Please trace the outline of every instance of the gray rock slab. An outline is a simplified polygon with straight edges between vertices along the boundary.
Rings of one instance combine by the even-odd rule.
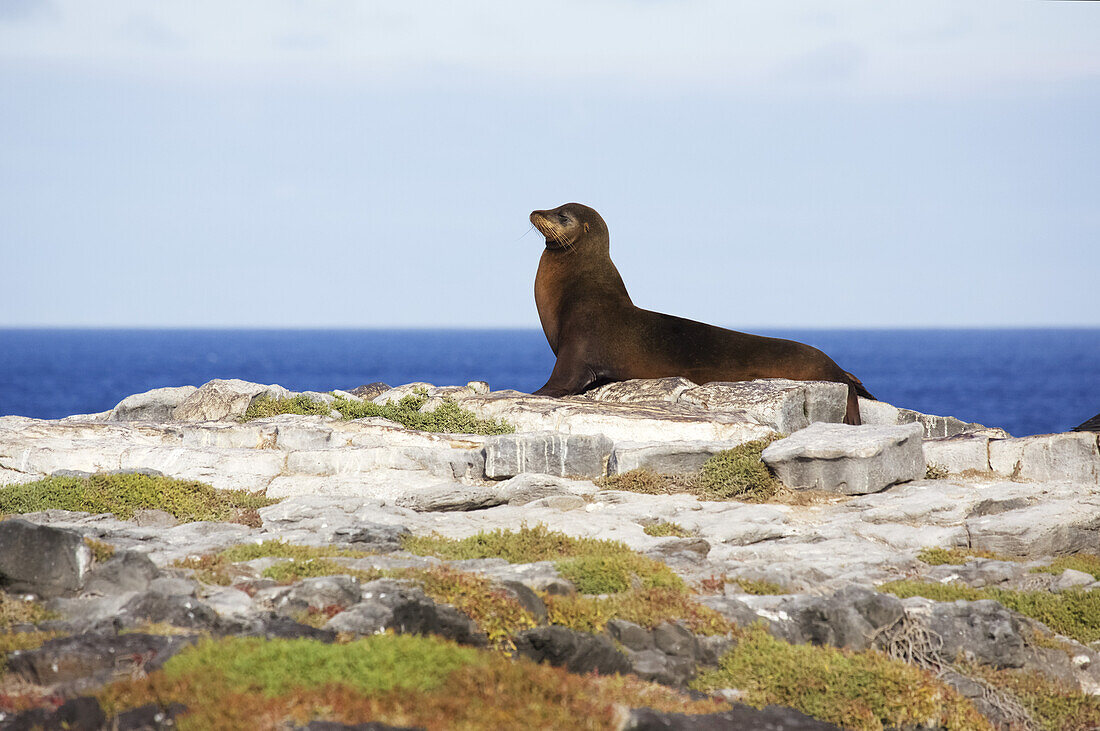
[[[1078,498],[1058,499],[1050,497],[1027,507],[968,519],[965,524],[972,548],[1015,556],[1049,556],[1070,554],[1095,550],[1100,543],[1100,494],[1083,492]]]
[[[1098,443],[1100,436],[1087,432],[1068,432],[1059,434],[1043,435],[1012,439],[992,440],[989,444],[989,463],[994,472],[1002,476],[1036,481],[1067,480],[1100,485],[1100,449]]]
[[[81,587],[92,564],[92,554],[80,535],[75,532],[37,525],[17,518],[0,521],[0,587],[12,592],[29,592],[48,598],[75,591]]]
[[[784,485],[793,489],[815,489],[841,494],[863,494],[879,491],[891,485],[921,478],[926,473],[921,441],[923,430],[917,425],[893,426],[852,426],[841,424],[816,423],[767,447],[762,454],[763,461],[771,467]]]
[[[610,439],[602,435],[579,435],[545,432],[498,435],[486,440],[484,450],[485,476],[491,479],[507,478],[529,472],[562,476],[593,478],[606,474],[608,460],[613,445]]]
[[[951,474],[968,473],[992,473],[989,461],[989,451],[990,437],[982,435],[961,434],[951,437],[927,439],[922,443],[925,459],[928,466],[937,468]]]
[[[846,408],[847,388],[845,384],[826,382],[803,382],[784,379],[764,379],[746,382],[716,382],[686,390],[679,396],[679,402],[693,404],[708,410],[739,410],[782,433],[790,433],[804,428],[814,422],[838,423],[843,421]]]
[[[925,438],[937,438],[948,437],[964,434],[979,434],[996,438],[1005,438],[1009,436],[1003,429],[965,422],[954,417],[931,415],[897,407],[885,402],[861,398],[859,400],[861,419],[864,425],[894,425],[917,423],[923,427]]]
[[[109,412],[107,419],[111,421],[137,421],[142,420],[163,422],[171,419],[176,408],[199,389],[194,386],[160,388],[126,397]]]
[[[466,511],[484,509],[507,503],[510,497],[507,493],[493,486],[471,486],[454,483],[450,484],[442,484],[410,492],[396,498],[393,503],[398,506],[419,512]]]
[[[611,452],[608,464],[608,474],[620,474],[637,469],[645,469],[662,474],[679,474],[697,471],[707,459],[721,451],[731,449],[738,444],[728,442],[672,441],[662,442],[617,442]]]

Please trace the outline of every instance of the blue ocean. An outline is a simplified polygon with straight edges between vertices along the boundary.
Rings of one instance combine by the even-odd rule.
[[[420,380],[442,386],[486,379],[493,389],[535,390],[545,382],[555,360],[540,330],[178,330],[0,329],[0,414],[50,418],[107,410],[127,395],[159,387],[202,383],[215,378],[235,378],[264,383],[278,383],[292,390],[348,389],[378,380],[394,385]],[[822,349],[844,368],[857,375],[877,398],[899,406],[1000,427],[1017,436],[1068,430],[1100,411],[1100,329],[1032,329],[1024,330],[778,330],[759,333],[803,341]]]

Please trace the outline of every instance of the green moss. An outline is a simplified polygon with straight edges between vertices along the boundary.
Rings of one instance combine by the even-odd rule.
[[[182,522],[201,521],[239,521],[248,512],[278,502],[246,491],[216,489],[205,483],[139,474],[96,474],[86,478],[68,477],[51,477],[38,481],[0,489],[0,513],[26,513],[54,509],[99,513],[111,513],[123,520],[131,519],[138,509],[158,509],[166,511]]]
[[[779,433],[766,438],[752,441],[713,455],[703,464],[698,473],[674,475],[659,474],[643,468],[598,479],[595,483],[605,489],[620,490],[651,494],[690,493],[701,499],[714,501],[735,500],[758,502],[774,498],[783,486],[770,472],[761,459],[761,452],[771,443],[783,437]]]
[[[694,700],[674,690],[630,676],[579,675],[521,659],[513,661],[501,654],[462,648],[438,638],[385,634],[345,644],[327,645],[307,640],[228,639],[205,641],[171,659],[163,669],[143,677],[117,682],[97,694],[108,715],[153,702],[162,707],[179,702],[188,709],[178,720],[182,729],[224,730],[299,727],[315,720],[354,724],[370,721],[440,731],[515,728],[606,730],[621,728],[623,708],[646,707],[665,712],[696,713],[716,712],[729,706],[712,698]]]
[[[1007,557],[992,552],[959,548],[946,549],[938,548],[925,548],[918,551],[917,559],[930,565],[961,565],[972,559],[977,558],[1000,560],[1012,560]]]
[[[586,594],[606,594],[622,592],[634,588],[667,588],[680,590],[684,588],[683,581],[663,563],[632,552],[618,552],[604,555],[598,554],[583,555],[556,562],[555,566],[559,573],[574,584],[579,592]]]
[[[0,591],[0,630],[7,631],[15,624],[35,624],[57,618],[57,614],[46,609],[37,601],[27,601]]]
[[[334,409],[346,419],[355,419],[373,417],[388,419],[410,429],[432,432],[476,434],[498,434],[513,433],[516,428],[502,421],[480,419],[470,411],[462,408],[452,400],[446,399],[434,410],[422,413],[419,409],[429,400],[425,392],[406,395],[396,404],[391,401],[381,405],[368,401],[360,401],[339,397],[331,404],[316,403],[301,395],[288,399],[275,400],[268,397],[262,397],[254,400],[244,415],[243,421],[281,414],[327,415]]]
[[[333,411],[335,405],[313,400],[304,395],[298,395],[290,398],[276,399],[266,396],[254,399],[247,409],[242,421],[268,417],[284,414],[313,415],[327,416]]]
[[[346,575],[365,581],[376,579],[385,574],[378,571],[365,571],[352,569],[328,558],[303,558],[284,561],[267,568],[262,571],[261,575],[282,583],[292,583],[303,579],[323,576]]]
[[[603,597],[542,595],[548,610],[548,619],[551,624],[591,633],[601,633],[610,619],[623,619],[651,629],[664,621],[681,620],[693,633],[708,635],[724,635],[733,629],[727,620],[715,611],[701,604],[680,590],[665,588],[635,589]]]
[[[308,546],[293,544],[284,541],[270,540],[259,543],[241,544],[229,548],[223,551],[219,555],[229,562],[239,562],[268,557],[297,559],[330,558],[334,557],[359,558],[371,555],[367,552],[331,546]]]
[[[684,529],[679,523],[662,521],[644,526],[643,530],[645,534],[656,537],[667,537],[671,536],[680,537],[689,537],[697,534],[695,531]]]
[[[594,482],[603,489],[625,491],[646,494],[669,494],[679,492],[691,492],[692,480],[690,475],[673,475],[659,474],[645,468],[639,468],[623,473],[599,478]]]
[[[536,622],[530,613],[522,607],[514,597],[493,586],[491,581],[484,577],[443,567],[436,567],[425,570],[410,570],[393,572],[394,576],[416,580],[434,601],[451,605],[472,619],[494,644],[508,646],[510,637],[520,631],[536,626]]]
[[[1007,608],[1041,622],[1054,631],[1086,644],[1100,639],[1100,592],[1073,590],[1056,593],[1041,591],[1015,591],[993,588],[977,589],[960,584],[904,580],[885,584],[879,587],[880,591],[888,592],[900,597],[922,596],[936,601],[977,600],[988,599],[997,601]]]
[[[332,683],[344,684],[365,692],[375,692],[398,688],[425,690],[438,687],[450,672],[464,665],[479,662],[478,654],[472,650],[411,635],[392,635],[366,638],[345,644],[326,644],[304,639],[272,640],[261,638],[226,638],[219,640],[205,640],[173,657],[164,665],[164,673],[170,679],[194,674],[217,679],[230,691],[257,690],[271,696],[283,694],[294,688],[317,688]]]
[[[767,438],[751,441],[729,450],[717,453],[706,461],[700,470],[698,481],[698,494],[703,500],[728,500],[733,499],[761,501],[774,496],[782,486],[761,460],[761,453],[767,446],[782,436],[777,434]]]
[[[229,573],[230,562],[222,556],[206,554],[201,556],[190,556],[173,562],[174,567],[192,571],[195,579],[203,583],[226,586],[232,582]]]
[[[86,536],[83,540],[85,544],[91,551],[95,562],[100,563],[106,562],[112,558],[115,552],[115,547],[109,544]]]
[[[1031,716],[1038,728],[1047,731],[1067,731],[1100,728],[1100,697],[1057,686],[1034,671],[1016,670],[995,670],[986,666],[969,665],[961,668],[966,674],[980,678],[999,690],[1011,694]]]
[[[1056,557],[1050,565],[1033,569],[1036,573],[1041,572],[1059,575],[1067,569],[1071,569],[1090,574],[1096,579],[1100,581],[1100,556],[1093,554],[1076,554],[1078,555]]]
[[[788,644],[772,637],[761,628],[753,628],[740,637],[735,647],[721,658],[718,669],[702,671],[691,686],[696,690],[711,691],[723,688],[738,688],[746,693],[745,701],[757,707],[772,704],[791,706],[813,717],[850,729],[877,731],[884,728],[921,726],[951,729],[990,729],[989,723],[964,698],[927,672],[873,651],[858,653],[827,647]]]
[[[755,595],[781,595],[789,593],[786,588],[776,583],[764,580],[759,580],[738,578],[729,580],[730,582],[738,585],[745,593]]]
[[[640,587],[683,587],[683,582],[662,563],[636,553],[620,542],[588,538],[574,538],[562,533],[551,531],[540,525],[533,528],[524,527],[517,531],[482,532],[464,539],[457,540],[436,536],[410,536],[403,540],[404,549],[420,555],[431,555],[450,560],[500,557],[513,563],[526,563],[545,560],[556,560],[556,568],[566,578],[573,582],[582,593],[611,593],[631,589],[636,583]]]

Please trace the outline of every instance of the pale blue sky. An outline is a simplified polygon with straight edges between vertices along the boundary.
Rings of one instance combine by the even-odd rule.
[[[1100,3],[1007,1],[734,3],[714,1],[400,2],[1,0],[0,28],[0,326],[538,327],[531,286],[543,242],[527,223],[528,211],[577,200],[601,210],[612,232],[612,254],[637,305],[738,328],[1100,325]]]

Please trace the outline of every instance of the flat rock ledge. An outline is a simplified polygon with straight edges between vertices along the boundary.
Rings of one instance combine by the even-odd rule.
[[[1097,550],[1100,545],[1100,435],[1084,431],[1013,439],[999,430],[876,404],[864,427],[840,425],[833,384],[693,384],[678,378],[612,384],[580,397],[550,399],[473,384],[463,387],[372,385],[336,396],[384,401],[423,389],[430,409],[448,398],[483,418],[506,419],[517,433],[495,436],[417,433],[385,420],[286,415],[239,422],[254,398],[299,396],[280,387],[229,381],[136,394],[108,412],[53,421],[0,416],[0,485],[24,483],[55,474],[142,471],[265,493],[283,500],[259,511],[259,524],[183,523],[151,510],[127,522],[108,515],[49,510],[0,521],[0,586],[44,598],[59,617],[38,627],[59,632],[59,641],[6,658],[21,678],[77,699],[117,677],[116,653],[140,654],[162,662],[204,632],[329,640],[338,632],[365,634],[386,630],[436,634],[478,647],[488,642],[471,619],[407,583],[359,582],[349,576],[305,579],[284,587],[260,576],[275,558],[234,564],[232,586],[207,585],[174,562],[242,543],[274,540],[372,550],[368,558],[342,559],[350,569],[427,567],[443,564],[485,577],[538,612],[538,592],[568,594],[576,590],[549,562],[510,564],[500,559],[445,562],[400,551],[402,534],[467,537],[479,532],[539,525],[577,537],[610,539],[664,562],[699,592],[697,598],[739,626],[760,622],[783,640],[864,649],[917,629],[941,637],[943,657],[962,655],[992,667],[1029,669],[1089,693],[1100,693],[1100,646],[1081,645],[991,601],[949,602],[897,598],[876,589],[887,581],[911,579],[993,588],[1058,592],[1099,590],[1100,583],[1088,572],[1034,573],[1058,557]],[[617,620],[595,636],[542,624],[515,638],[517,652],[579,672],[626,672],[680,687],[724,652],[728,639],[696,636],[674,621],[650,629]],[[791,434],[769,445],[763,459],[791,489],[812,488],[816,499],[759,504],[705,501],[686,494],[647,494],[601,489],[593,480],[641,468],[668,473],[692,472],[716,452],[779,432]],[[961,565],[930,566],[916,557],[929,548],[983,551],[998,558],[974,558]],[[652,718],[637,709],[627,728],[694,728],[689,721]],[[321,629],[296,623],[301,611],[341,607]],[[172,639],[132,632],[152,621],[189,630]],[[103,564],[91,559],[85,537],[113,544],[116,556]],[[1035,631],[1066,648],[1054,651],[1033,641]],[[773,595],[748,594],[750,583],[771,585]],[[668,524],[680,535],[650,535]],[[335,395],[305,394],[324,404]]]

